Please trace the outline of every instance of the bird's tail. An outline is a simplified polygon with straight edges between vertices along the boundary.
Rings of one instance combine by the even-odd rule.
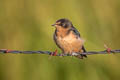
[[[87,55],[83,54],[75,56],[80,59],[83,59],[84,57],[87,58]],[[87,52],[84,47],[83,45],[82,50],[82,52]]]
[[[87,58],[87,55],[85,55],[81,54],[81,55],[74,56],[80,59],[83,59],[84,57]]]

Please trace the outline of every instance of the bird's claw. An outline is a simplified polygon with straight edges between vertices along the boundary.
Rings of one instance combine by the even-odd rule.
[[[63,53],[62,53],[58,56],[63,57],[66,55]]]

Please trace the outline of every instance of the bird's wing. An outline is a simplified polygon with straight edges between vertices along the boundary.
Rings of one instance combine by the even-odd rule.
[[[80,33],[78,31],[75,27],[72,27],[71,29],[77,37],[80,37]]]
[[[83,45],[82,48],[83,52],[86,52],[86,50]]]
[[[78,31],[75,27],[72,27],[71,29],[77,37],[80,37],[80,33]],[[83,45],[82,48],[83,52],[86,52],[86,50]]]

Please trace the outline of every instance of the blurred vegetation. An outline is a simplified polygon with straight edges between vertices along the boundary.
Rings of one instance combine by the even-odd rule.
[[[104,43],[108,44],[112,49],[120,49],[120,0],[0,0],[0,49],[4,49],[27,50],[48,50],[53,51],[56,49],[58,49],[55,44],[52,37],[53,37],[54,28],[50,26],[58,19],[63,18],[67,18],[71,20],[76,28],[79,30],[82,36],[86,41],[85,46],[88,51],[95,51],[104,50],[104,46],[103,48]],[[120,78],[120,55],[118,54],[112,55],[114,54],[108,55],[92,55],[87,57],[89,58],[82,60],[80,60],[76,58],[72,57],[66,57],[62,58],[58,57],[53,57],[50,59],[47,58],[50,57],[46,55],[30,54],[32,55],[18,54],[8,54],[2,55],[1,53],[0,58],[0,80],[119,80]]]

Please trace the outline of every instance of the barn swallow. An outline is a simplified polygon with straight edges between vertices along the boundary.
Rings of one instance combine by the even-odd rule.
[[[55,30],[53,38],[54,36],[54,40],[57,46],[61,49],[63,54],[67,54],[78,53],[86,52],[86,51],[83,45],[84,41],[83,40],[80,36],[80,34],[76,28],[75,28],[70,20],[66,19],[60,19],[56,21],[55,24],[51,25],[55,27]],[[75,56],[80,59],[83,59],[83,57],[87,57],[88,56],[82,54],[80,55]]]

